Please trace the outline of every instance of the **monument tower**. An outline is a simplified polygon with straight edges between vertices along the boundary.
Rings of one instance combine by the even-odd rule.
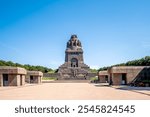
[[[82,45],[80,41],[78,40],[77,35],[72,35],[70,39],[67,43],[66,51],[65,52],[65,63],[59,67],[58,73],[60,74],[60,78],[58,79],[65,79],[70,80],[68,79],[75,80],[82,80],[89,79],[88,74],[90,73],[89,70],[89,66],[85,64],[84,65],[83,52]]]

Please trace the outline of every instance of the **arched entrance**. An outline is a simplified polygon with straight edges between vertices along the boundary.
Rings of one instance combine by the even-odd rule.
[[[78,60],[76,58],[72,58],[71,61],[71,67],[78,67]]]

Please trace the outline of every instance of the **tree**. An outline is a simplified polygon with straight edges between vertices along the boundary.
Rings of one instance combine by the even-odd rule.
[[[99,68],[98,72],[99,71],[106,70],[111,67],[116,66],[150,66],[150,56],[145,56],[145,57],[140,59],[129,61],[125,63],[118,64],[111,66]]]
[[[46,73],[50,71],[55,71],[53,69],[42,66],[37,65],[39,66],[35,66],[27,64],[21,65],[23,64],[15,63],[11,62],[13,61],[8,61],[0,60],[0,66],[8,66],[21,67],[27,69],[25,70],[36,71],[40,71],[44,73]]]

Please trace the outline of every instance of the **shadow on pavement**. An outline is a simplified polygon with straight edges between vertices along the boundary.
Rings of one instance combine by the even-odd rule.
[[[114,87],[112,87],[118,90],[124,90],[133,92],[146,95],[149,96],[150,96],[150,92],[149,93],[145,92],[141,92],[144,91],[150,91],[150,88],[150,87],[137,87],[125,86],[121,86],[116,88]]]
[[[126,90],[145,90],[150,91],[150,87],[137,87],[125,86],[121,86],[115,89]]]

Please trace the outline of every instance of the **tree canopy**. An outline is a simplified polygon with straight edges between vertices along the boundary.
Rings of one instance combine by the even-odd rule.
[[[145,56],[145,57],[140,59],[129,61],[125,63],[118,64],[110,66],[99,68],[98,71],[101,71],[106,70],[111,67],[116,66],[150,66],[150,56]]]
[[[49,73],[47,72],[51,73],[55,73],[58,72],[58,69],[54,70],[50,68],[42,66],[37,65],[37,66],[26,64],[22,65],[24,64],[15,63],[11,61],[8,61],[0,60],[0,66],[8,66],[21,67],[31,71],[40,71],[44,73]],[[116,66],[150,66],[150,56],[145,56],[145,57],[140,59],[129,61],[125,63],[118,64],[110,66],[99,68],[98,71],[101,71],[106,70],[111,67]],[[90,69],[92,73],[93,72],[95,72],[98,70],[94,69]]]
[[[51,72],[53,71],[53,69],[42,66],[37,65],[37,66],[26,64],[22,65],[24,64],[15,63],[11,61],[8,61],[0,60],[0,66],[8,66],[21,67],[31,71],[40,71],[44,73]]]

